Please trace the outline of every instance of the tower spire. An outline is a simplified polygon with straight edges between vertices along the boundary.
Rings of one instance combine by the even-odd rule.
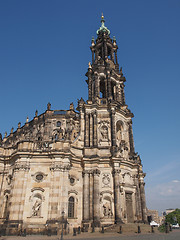
[[[115,103],[122,105],[125,105],[124,88],[124,83],[126,80],[122,73],[119,70],[119,66],[117,56],[117,51],[118,47],[116,43],[116,37],[110,38],[110,31],[105,25],[105,20],[102,12],[101,21],[101,27],[97,31],[97,37],[96,41],[93,37],[91,44],[92,58],[92,65],[88,69],[86,76],[89,77],[87,81],[89,90],[89,100],[93,102],[97,102],[97,99],[111,99]]]
[[[102,33],[108,33],[106,34],[110,35],[110,30],[106,27],[104,23],[105,23],[105,21],[103,13],[102,12],[101,21],[101,27],[97,30],[96,34],[97,32],[97,36],[98,35]]]

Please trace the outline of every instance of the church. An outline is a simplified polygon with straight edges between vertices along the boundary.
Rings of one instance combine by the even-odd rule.
[[[22,127],[20,122],[16,130],[12,128],[10,134],[0,138],[0,228],[5,230],[7,234],[16,234],[22,229],[26,229],[27,233],[34,233],[40,230],[57,227],[64,221],[70,231],[79,226],[89,229],[92,225],[96,228],[108,225],[122,223],[146,222],[147,218],[144,185],[144,174],[140,157],[135,151],[133,138],[132,123],[133,114],[126,105],[124,89],[126,79],[123,74],[122,68],[119,68],[117,53],[118,48],[115,37],[111,38],[109,29],[105,25],[104,16],[101,16],[101,25],[97,32],[97,38],[92,40],[90,48],[92,53],[92,59],[87,71],[88,100],[80,99],[75,110],[72,102],[68,110],[52,110],[49,102],[46,111],[38,116],[37,110],[32,120],[27,119]]]

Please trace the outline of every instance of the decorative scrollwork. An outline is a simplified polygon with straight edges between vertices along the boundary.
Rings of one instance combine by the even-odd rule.
[[[53,171],[69,171],[71,167],[71,164],[66,164],[55,162],[54,161],[50,167],[50,170]]]
[[[19,171],[21,170],[25,171],[29,171],[30,167],[30,166],[29,162],[19,162],[15,164],[14,171]]]

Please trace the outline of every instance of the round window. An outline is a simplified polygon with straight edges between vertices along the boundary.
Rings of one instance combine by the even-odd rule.
[[[73,184],[75,183],[75,180],[72,176],[70,179],[70,183]]]
[[[43,180],[43,174],[39,173],[41,174],[37,174],[36,176],[36,180],[41,181]]]

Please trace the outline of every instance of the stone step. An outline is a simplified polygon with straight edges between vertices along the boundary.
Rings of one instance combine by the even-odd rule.
[[[145,224],[141,223],[140,224],[136,223],[129,223],[127,224],[118,224],[112,225],[110,226],[105,228],[105,232],[119,232],[120,230],[120,225],[121,227],[121,231],[124,233],[138,233],[138,225],[140,228],[141,233],[150,233],[151,231],[152,230],[150,225],[149,224]],[[157,232],[158,230],[158,228],[156,227],[154,227],[154,232]]]

